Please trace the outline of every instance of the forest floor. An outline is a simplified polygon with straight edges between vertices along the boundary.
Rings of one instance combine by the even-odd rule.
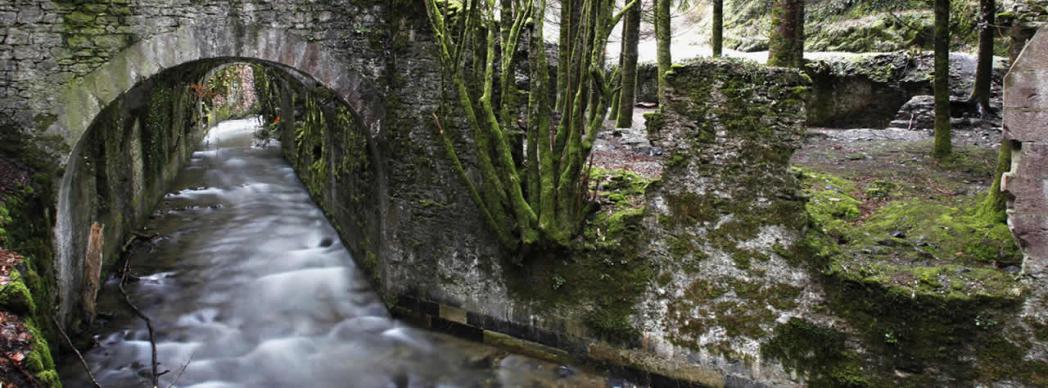
[[[819,172],[838,176],[858,183],[858,189],[864,193],[877,181],[888,182],[896,187],[890,192],[862,195],[864,214],[882,205],[895,199],[922,198],[944,201],[984,194],[990,184],[996,163],[1000,133],[997,129],[972,131],[956,131],[954,140],[955,156],[946,162],[938,162],[931,157],[932,135],[926,131],[917,131],[886,129],[835,129],[813,128],[808,131],[803,147],[795,153],[791,164]]]

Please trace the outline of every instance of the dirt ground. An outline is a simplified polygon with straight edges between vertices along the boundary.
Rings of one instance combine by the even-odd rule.
[[[876,198],[864,198],[863,213],[874,210],[878,205],[895,199],[922,198],[939,201],[952,202],[984,193],[990,185],[996,162],[1000,134],[999,130],[957,131],[954,139],[955,159],[945,162],[937,162],[931,157],[932,137],[931,132],[882,129],[857,129],[847,130],[814,128],[809,130],[802,148],[795,153],[791,164],[824,173],[832,174],[857,182],[864,193],[871,184],[878,181],[894,183],[896,190]]]

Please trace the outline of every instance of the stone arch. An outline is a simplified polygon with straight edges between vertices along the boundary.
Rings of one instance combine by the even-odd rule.
[[[56,119],[47,132],[60,137],[67,150],[61,153],[59,163],[63,170],[58,186],[55,231],[55,266],[58,283],[59,308],[57,313],[60,321],[67,323],[77,302],[83,279],[74,273],[81,271],[88,238],[81,221],[74,218],[77,205],[74,182],[78,175],[78,164],[72,159],[80,155],[89,130],[104,109],[138,86],[170,69],[194,63],[253,62],[275,66],[301,78],[306,78],[331,91],[355,113],[372,139],[379,134],[384,114],[381,95],[346,61],[315,42],[309,42],[284,29],[246,28],[227,26],[192,26],[149,38],[135,43],[92,72],[69,83],[56,97]],[[375,157],[377,149],[372,145],[368,151]]]
[[[1023,273],[1029,292],[1022,315],[1032,324],[1048,326],[1048,265],[1048,65],[1048,28],[1042,28],[1029,43],[1013,65],[1005,79],[1004,96],[1004,138],[1013,144],[1011,171],[1005,174],[1002,181],[1002,190],[1008,194],[1008,223],[1023,252]],[[1048,348],[1039,351],[1048,353]]]

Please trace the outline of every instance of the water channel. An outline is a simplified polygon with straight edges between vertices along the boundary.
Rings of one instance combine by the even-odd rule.
[[[255,119],[226,121],[211,130],[141,233],[155,237],[128,253],[137,279],[125,286],[132,300],[153,320],[157,333],[162,387],[280,387],[593,386],[620,385],[606,377],[503,352],[487,346],[414,328],[393,319],[371,289],[333,229],[281,155],[279,144],[258,145],[253,135],[259,125]],[[96,345],[83,355],[103,387],[145,387],[151,377],[150,344],[147,328],[124,304],[115,279],[109,279],[99,299],[100,324],[95,337]],[[62,377],[66,387],[91,386],[76,357],[61,360]]]

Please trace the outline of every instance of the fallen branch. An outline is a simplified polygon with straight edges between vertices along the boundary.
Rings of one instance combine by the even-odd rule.
[[[149,333],[151,348],[151,366],[152,388],[159,388],[159,380],[157,354],[156,335],[150,318],[139,309],[131,300],[124,287],[130,268],[130,260],[126,260],[118,287],[127,305],[132,309],[135,314],[145,322]]]
[[[149,240],[158,236],[158,234],[148,235],[143,234],[138,232],[132,232],[132,235],[128,239],[123,245],[120,252],[127,252],[128,248],[136,241],[140,239]]]
[[[88,377],[92,383],[96,388],[102,388],[95,378],[90,368],[82,354],[73,343],[57,320],[52,316],[51,318],[52,322],[55,326],[60,334],[65,339],[66,343],[73,351],[78,358]]]

